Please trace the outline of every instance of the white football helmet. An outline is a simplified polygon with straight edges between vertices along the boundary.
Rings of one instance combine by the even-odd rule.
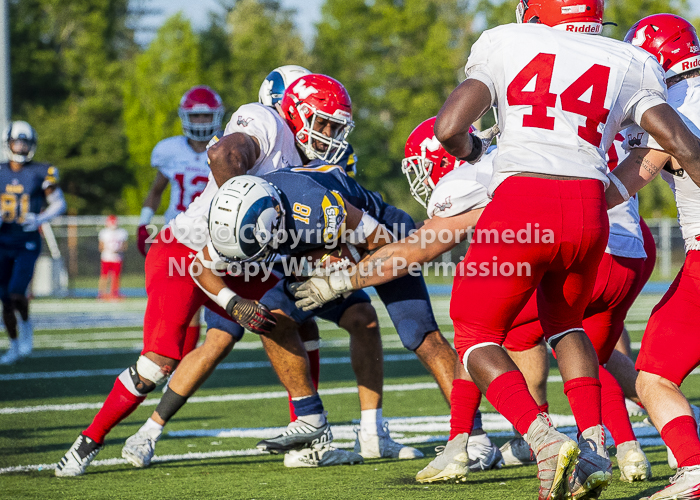
[[[307,69],[297,65],[286,65],[277,68],[270,72],[261,85],[259,92],[259,103],[272,108],[281,101],[285,90],[291,83],[298,79],[312,73]]]
[[[222,260],[229,263],[236,262],[249,262],[265,260],[272,253],[285,229],[285,213],[280,194],[274,186],[261,178],[249,175],[241,175],[228,180],[218,190],[211,204],[209,215],[209,229],[212,245]]]
[[[2,142],[3,152],[6,158],[14,162],[23,164],[31,161],[36,150],[37,144],[37,134],[31,125],[24,121],[12,121],[5,129],[2,136],[3,138]],[[14,152],[10,144],[16,148]]]

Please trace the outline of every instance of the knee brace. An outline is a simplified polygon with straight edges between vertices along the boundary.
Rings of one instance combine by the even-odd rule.
[[[148,358],[142,355],[137,361],[137,363],[129,368],[129,372],[134,386],[139,393],[143,394],[147,394],[154,390],[158,386],[163,384],[167,378],[165,371],[170,371],[169,367],[162,367]],[[153,385],[147,384],[142,381],[141,376],[154,384]]]

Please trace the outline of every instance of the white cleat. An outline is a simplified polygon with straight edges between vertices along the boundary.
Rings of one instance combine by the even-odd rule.
[[[646,410],[641,407],[633,401],[625,397],[625,402],[627,413],[628,411],[628,416],[642,416],[647,415]]]
[[[122,457],[135,467],[140,468],[144,468],[149,466],[155,453],[155,445],[159,437],[153,437],[148,432],[140,431],[127,439],[122,450]]]
[[[384,422],[381,430],[378,434],[365,437],[359,428],[355,428],[356,436],[354,451],[366,459],[373,458],[384,458],[413,459],[425,457],[423,453],[415,448],[403,445],[392,440],[389,433],[388,422]]]
[[[18,317],[19,343],[19,353],[20,357],[27,357],[32,353],[33,347],[33,325],[31,319],[25,321]]]
[[[470,436],[468,442],[467,451],[469,459],[468,465],[470,472],[476,472],[500,468],[503,467],[504,463],[501,453],[498,447],[494,445],[486,434],[481,434],[477,436]]]
[[[58,463],[55,470],[56,477],[73,477],[82,475],[98,453],[103,448],[95,442],[81,433],[74,443],[68,451]]]
[[[343,450],[335,448],[329,444],[325,444],[319,448],[307,448],[300,450],[291,450],[284,455],[284,466],[290,468],[313,468],[338,465],[350,465],[363,463],[363,458],[360,454],[350,451]]]
[[[0,365],[11,365],[17,362],[21,358],[20,354],[19,345],[19,341],[15,340],[16,341],[10,341],[10,347],[0,358]]]
[[[638,441],[628,441],[617,446],[617,451],[616,455],[621,476],[620,479],[625,482],[645,481],[651,479],[652,475],[651,466]]]
[[[535,456],[530,447],[523,437],[517,437],[505,443],[500,449],[504,463],[504,465],[509,466],[532,465],[536,463]]]
[[[664,489],[654,494],[650,497],[645,497],[640,500],[687,500],[700,498],[700,466],[693,466],[680,468],[676,474],[669,480],[671,484]]]
[[[468,443],[470,439],[468,433],[463,433],[456,436],[445,445],[436,447],[437,456],[427,466],[417,473],[416,480],[420,483],[446,482],[448,481],[465,482],[469,471],[468,463],[469,459],[467,452]]]

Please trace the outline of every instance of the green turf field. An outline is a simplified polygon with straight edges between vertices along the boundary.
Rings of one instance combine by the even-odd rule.
[[[112,431],[97,459],[82,478],[55,478],[52,467],[92,419],[114,381],[116,374],[135,361],[141,336],[137,322],[146,302],[140,299],[113,303],[74,300],[70,301],[34,301],[33,311],[42,330],[37,331],[35,355],[12,367],[0,367],[0,498],[63,499],[227,498],[232,499],[385,499],[411,498],[510,499],[536,498],[538,484],[534,467],[511,468],[470,475],[466,484],[419,485],[413,476],[435,456],[434,446],[442,444],[448,433],[448,408],[429,375],[413,355],[401,347],[396,334],[388,327],[382,330],[385,349],[385,382],[384,415],[390,419],[393,437],[422,449],[427,458],[411,461],[368,460],[364,465],[309,469],[285,469],[280,456],[256,455],[254,443],[288,423],[287,397],[268,366],[258,339],[250,333],[168,426],[156,450],[161,461],[144,470],[133,469],[121,459],[121,445],[150,416],[161,393],[153,392],[140,408]],[[348,360],[347,335],[322,322],[321,392],[339,447],[352,447],[359,410],[352,371]],[[648,483],[627,485],[616,480],[601,498],[636,499],[662,488],[672,472],[666,464],[666,453],[653,429],[639,427],[645,436],[656,479]],[[659,296],[642,295],[630,314],[628,324],[633,342],[639,342],[651,307],[658,301]],[[572,422],[553,359],[549,387],[550,411],[562,422]],[[485,425],[499,445],[507,440],[509,426],[495,415],[486,414]],[[436,297],[434,304],[443,332],[452,337],[447,297]],[[695,403],[700,399],[697,376],[691,376],[684,388]],[[385,310],[379,306],[381,324],[390,325]],[[484,400],[481,410],[493,413],[493,408]],[[0,349],[7,347],[3,338]]]

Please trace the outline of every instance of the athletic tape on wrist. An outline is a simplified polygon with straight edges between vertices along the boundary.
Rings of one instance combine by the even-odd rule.
[[[612,172],[608,173],[608,177],[618,190],[624,201],[628,201],[630,199],[630,195],[628,191],[620,179]]]
[[[237,295],[233,291],[228,288],[224,288],[215,296],[214,300],[217,304],[225,310],[227,307],[231,299]]]
[[[375,231],[379,224],[379,222],[367,213],[363,211],[363,215],[357,227],[352,231],[348,233],[346,241],[348,243],[354,245],[362,244],[366,242],[368,237]]]

